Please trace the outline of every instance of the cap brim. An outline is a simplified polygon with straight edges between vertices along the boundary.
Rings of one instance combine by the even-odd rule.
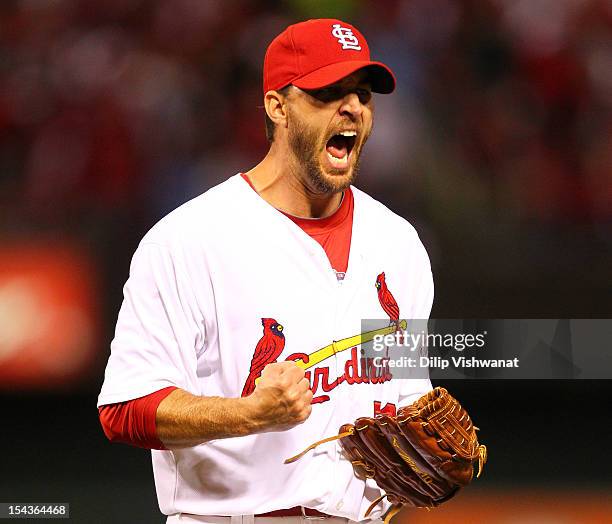
[[[334,83],[351,74],[361,69],[368,68],[368,79],[371,83],[372,91],[383,94],[387,94],[394,91],[396,82],[395,77],[391,70],[384,64],[380,62],[370,61],[345,61],[328,65],[321,68],[292,81],[291,84],[304,89],[318,89]]]

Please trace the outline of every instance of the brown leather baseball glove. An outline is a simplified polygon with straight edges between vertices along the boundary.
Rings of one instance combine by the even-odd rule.
[[[464,408],[443,388],[437,387],[410,405],[399,409],[397,416],[379,415],[374,418],[364,417],[357,419],[354,424],[346,424],[341,427],[339,435],[317,442],[300,454],[284,462],[293,462],[321,443],[338,439],[345,455],[352,463],[357,477],[363,479],[372,478],[385,493],[371,505],[365,515],[367,517],[377,504],[386,496],[393,506],[386,516],[385,523],[404,506],[433,508],[454,496],[460,488],[470,483],[473,477],[473,465],[478,462],[478,477],[487,458],[486,447],[478,442],[476,428]]]

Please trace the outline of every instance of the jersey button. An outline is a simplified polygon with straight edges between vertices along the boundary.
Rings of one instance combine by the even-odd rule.
[[[343,506],[343,501],[339,501],[336,506],[336,508],[337,510],[341,510]]]

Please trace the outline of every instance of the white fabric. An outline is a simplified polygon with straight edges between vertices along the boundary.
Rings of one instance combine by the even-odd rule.
[[[349,264],[345,279],[339,283],[322,247],[295,224],[263,200],[238,174],[170,213],[146,234],[134,255],[98,405],[135,399],[172,384],[195,395],[240,397],[255,347],[263,333],[261,318],[272,317],[284,326],[286,345],[279,361],[296,352],[312,353],[332,342],[361,333],[361,319],[387,317],[379,302],[374,281],[384,270],[388,287],[399,304],[401,318],[425,319],[429,316],[433,298],[433,284],[428,257],[412,225],[354,187],[354,219]],[[345,380],[326,394],[319,384],[314,396],[328,394],[331,400],[313,405],[312,415],[305,423],[290,430],[208,442],[192,448],[173,451],[151,451],[159,505],[164,514],[186,513],[198,515],[249,515],[300,505],[359,521],[372,501],[382,493],[372,481],[365,483],[354,476],[351,464],[340,455],[337,443],[324,444],[291,466],[282,462],[319,439],[336,434],[340,426],[360,416],[374,415],[374,401],[404,405],[432,388],[429,380],[393,380],[378,384],[350,384]],[[343,374],[351,349],[320,362],[317,368],[327,368],[330,383]],[[371,516],[376,519],[389,504],[379,504]]]

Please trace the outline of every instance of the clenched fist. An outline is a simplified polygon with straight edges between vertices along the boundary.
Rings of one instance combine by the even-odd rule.
[[[292,361],[268,364],[263,370],[253,393],[247,398],[251,403],[252,413],[260,426],[262,432],[286,430],[304,422],[309,416],[312,410],[311,403],[313,396],[308,380],[304,376],[305,372]]]

